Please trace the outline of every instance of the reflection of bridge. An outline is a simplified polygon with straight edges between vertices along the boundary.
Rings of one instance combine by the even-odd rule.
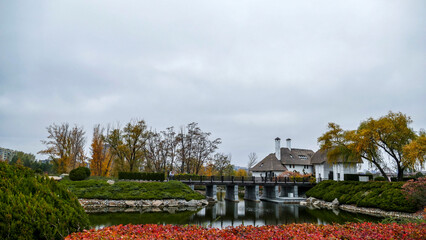
[[[228,177],[220,176],[222,177],[208,176],[199,176],[195,179],[187,178],[180,178],[178,175],[175,180],[178,180],[188,185],[194,190],[194,185],[206,185],[206,197],[213,200],[217,200],[217,186],[221,185],[226,187],[226,193],[225,200],[238,201],[238,187],[241,186],[245,188],[245,192],[244,199],[253,201],[278,199],[280,197],[285,198],[289,201],[295,200],[299,198],[299,188],[308,189],[313,187],[316,182],[308,178],[291,179],[286,177],[254,177],[250,178],[238,177]],[[259,186],[263,186],[263,193],[261,197],[259,195]]]
[[[205,223],[207,222],[210,227],[219,227],[223,228],[225,226],[251,225],[255,226],[260,225],[276,225],[303,222],[315,222],[316,220],[306,212],[306,209],[294,204],[279,204],[266,202],[242,201],[238,202],[228,201],[218,201],[215,205],[206,207],[195,215],[191,216],[191,220],[196,222]]]

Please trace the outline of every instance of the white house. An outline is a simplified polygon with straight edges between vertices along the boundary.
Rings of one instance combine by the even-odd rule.
[[[332,164],[327,162],[327,151],[318,150],[311,159],[311,162],[314,167],[315,177],[317,181],[322,180],[329,180],[344,181],[344,174],[357,174],[357,163],[347,163],[343,162],[340,158],[337,162]]]
[[[291,148],[291,139],[286,139],[287,147],[281,147],[280,138],[275,138],[275,152],[268,155],[252,168],[250,169],[255,177],[266,176],[277,176],[286,171],[296,171],[302,174],[306,174],[313,173],[318,181],[332,179],[339,181],[344,179],[344,174],[357,174],[357,169],[356,164],[349,164],[339,160],[336,164],[331,164],[327,162],[327,153],[319,150],[315,154],[312,150],[306,149]]]

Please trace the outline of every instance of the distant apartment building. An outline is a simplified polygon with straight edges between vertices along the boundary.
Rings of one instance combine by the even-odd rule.
[[[14,156],[16,151],[14,150],[3,148],[0,147],[0,160],[3,161],[8,161],[12,160],[13,156]]]

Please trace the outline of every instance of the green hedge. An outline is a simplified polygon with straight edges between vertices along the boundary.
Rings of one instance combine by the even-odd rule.
[[[118,175],[118,179],[125,180],[140,180],[159,181],[164,181],[165,179],[165,173],[163,172],[156,173],[138,172],[119,172]]]
[[[307,192],[305,193],[309,197],[313,197],[327,201],[333,201],[336,197],[341,204],[353,204],[359,207],[365,207],[378,208],[390,211],[413,212],[417,212],[417,207],[411,202],[407,201],[401,189],[403,182],[367,182],[345,181],[336,182],[336,181],[331,180],[321,182]]]
[[[61,186],[46,176],[36,176],[33,171],[25,167],[19,166],[12,166],[0,161],[0,239],[62,239],[73,232],[81,231],[89,226],[88,216],[80,205],[77,198],[65,188]]]
[[[174,179],[177,180],[188,180],[190,179],[196,181],[196,180],[200,180],[201,176],[202,177],[201,175],[191,174],[184,173],[182,174],[178,174],[174,175]],[[215,177],[218,179],[220,179],[220,177]]]
[[[373,175],[369,174],[344,174],[344,180],[347,181],[359,181],[359,176],[368,176],[370,181],[371,180],[373,179]]]

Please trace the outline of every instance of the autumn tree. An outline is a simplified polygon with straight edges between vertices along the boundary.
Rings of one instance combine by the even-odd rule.
[[[248,167],[248,175],[251,176],[252,174],[253,173],[249,170],[255,165],[256,165],[257,161],[257,157],[258,158],[256,153],[252,152],[250,154],[249,152],[248,159],[249,159],[247,167]]]
[[[108,148],[104,140],[104,136],[103,136],[105,129],[98,124],[94,127],[91,147],[92,157],[90,164],[91,174],[97,176],[109,176],[111,167],[112,165],[113,157]]]
[[[137,121],[130,121],[122,130],[118,127],[107,131],[107,135],[104,141],[109,145],[111,153],[115,156],[116,161],[114,163],[118,171],[128,171],[133,172],[138,171],[145,158],[146,154],[146,144],[149,136],[149,132],[147,130],[147,126],[144,120]]]
[[[426,160],[426,132],[421,130],[419,136],[408,144],[403,147],[403,152],[405,159],[412,164],[413,164],[417,163],[420,168],[423,168],[424,165]]]
[[[47,140],[41,140],[42,143],[47,146],[47,149],[41,151],[38,153],[48,155],[53,161],[56,169],[58,173],[66,173],[75,168],[79,166],[84,166],[86,157],[84,151],[84,145],[86,140],[84,131],[82,127],[75,126],[71,128],[68,123],[64,123],[60,125],[53,124],[47,127],[48,135]]]
[[[422,161],[421,155],[422,143],[421,145],[422,138],[419,136],[420,144],[416,145],[418,136],[409,126],[412,122],[411,118],[401,113],[396,113],[390,112],[386,115],[377,119],[370,118],[361,123],[357,130],[342,130],[339,125],[332,123],[329,124],[329,130],[318,139],[321,149],[328,151],[327,155],[329,160],[333,162],[340,158],[347,162],[356,162],[360,159],[366,160],[377,168],[387,180],[387,177],[384,171],[386,164],[384,160],[383,154],[389,156],[397,172],[397,176],[398,180],[402,180],[404,171],[408,169],[414,169],[417,163],[424,163],[424,153]],[[410,150],[410,144],[412,142],[411,148],[415,150]],[[404,146],[406,150],[406,154],[404,154]]]
[[[240,177],[247,177],[248,175],[246,170],[242,169],[238,169],[235,174],[235,176]]]

